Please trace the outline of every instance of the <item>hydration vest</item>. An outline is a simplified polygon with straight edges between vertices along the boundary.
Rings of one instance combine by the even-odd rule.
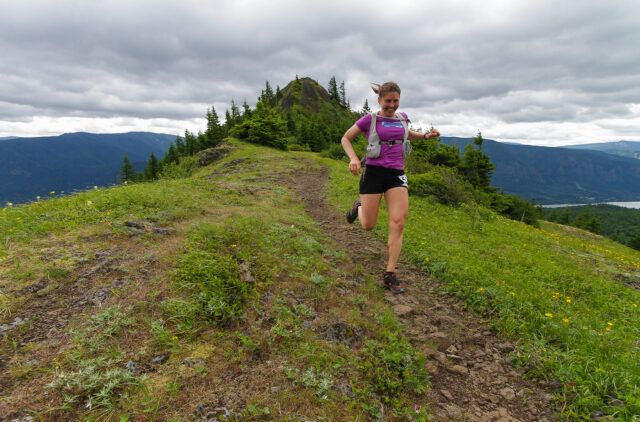
[[[371,116],[371,122],[366,153],[362,160],[363,163],[366,158],[378,158],[381,150],[381,144],[393,145],[399,143],[403,143],[403,158],[406,158],[410,153],[412,149],[411,143],[408,139],[409,132],[407,120],[402,114],[396,112],[397,117],[384,117],[385,119],[396,120],[400,121],[404,129],[404,139],[381,141],[376,130],[376,121],[377,113],[372,111]]]

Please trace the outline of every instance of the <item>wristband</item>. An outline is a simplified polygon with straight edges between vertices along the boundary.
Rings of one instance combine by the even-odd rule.
[[[423,140],[424,138],[426,141],[427,137],[427,133],[426,132],[423,136]]]

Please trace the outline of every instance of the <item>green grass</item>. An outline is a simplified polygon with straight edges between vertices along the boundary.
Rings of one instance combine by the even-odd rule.
[[[32,410],[37,416],[60,410],[65,417],[81,420],[192,420],[195,405],[210,399],[211,388],[231,373],[247,374],[242,393],[247,406],[232,409],[246,418],[289,420],[365,420],[376,415],[384,404],[386,414],[395,413],[393,420],[425,419],[428,408],[425,395],[428,383],[423,361],[406,340],[373,279],[346,291],[339,286],[353,270],[345,254],[328,241],[287,186],[289,178],[306,169],[305,155],[232,142],[239,148],[219,163],[198,170],[190,177],[100,189],[0,210],[1,274],[9,274],[13,290],[41,277],[48,277],[53,284],[73,282],[84,268],[94,266],[93,253],[104,249],[117,250],[118,268],[132,283],[113,292],[119,304],[99,308],[89,307],[70,324],[65,344],[46,347],[53,355],[37,357],[48,363],[46,370],[22,371],[20,378],[42,385],[53,408]],[[362,334],[363,348],[357,349],[319,337],[323,324],[343,321]],[[149,233],[133,236],[123,227],[127,219],[175,229],[175,235],[169,238]],[[8,303],[13,297],[0,292],[0,316],[20,311],[21,301]],[[143,376],[123,370],[128,359],[155,368]],[[22,362],[32,359],[29,346],[14,350]],[[254,281],[240,281],[239,266],[249,268]],[[92,282],[107,285],[116,277],[105,273]],[[160,354],[168,354],[167,362],[156,366],[150,360]],[[348,385],[354,395],[348,397],[336,389],[336,385]],[[6,356],[15,333],[10,332],[1,352]],[[388,372],[371,373],[371,366],[384,366]],[[44,245],[51,258],[43,265]],[[413,406],[417,404],[422,410],[418,417]],[[80,249],[86,257],[72,257]],[[180,363],[192,359],[192,367]],[[155,259],[148,266],[144,257]]]
[[[560,381],[562,388],[556,392],[556,405],[562,416],[568,418],[585,418],[598,409],[623,420],[630,420],[640,412],[640,291],[623,284],[620,280],[631,275],[640,276],[640,253],[609,240],[564,226],[543,223],[541,230],[507,219],[474,206],[445,207],[427,198],[412,197],[404,237],[403,255],[413,263],[441,280],[452,293],[462,298],[467,306],[490,317],[492,327],[499,334],[516,342],[518,347],[512,358],[527,369],[529,376]],[[331,169],[331,179],[328,191],[337,208],[347,209],[357,194],[357,179],[348,173],[346,164],[323,160]],[[386,236],[387,213],[381,212],[376,233],[382,237]]]

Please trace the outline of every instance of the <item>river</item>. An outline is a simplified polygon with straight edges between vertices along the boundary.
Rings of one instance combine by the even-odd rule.
[[[640,204],[639,200],[634,202],[613,202],[593,203],[590,205],[607,204],[614,205],[622,207],[629,208],[640,209]],[[583,206],[588,204],[552,204],[548,205],[542,205],[543,207],[548,208],[556,208],[576,206]]]

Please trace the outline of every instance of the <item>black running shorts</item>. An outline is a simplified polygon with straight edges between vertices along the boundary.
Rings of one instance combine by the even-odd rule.
[[[403,187],[408,189],[408,180],[403,170],[389,168],[369,165],[365,165],[360,179],[359,192],[361,194],[378,194],[383,193],[390,189],[398,187]]]

